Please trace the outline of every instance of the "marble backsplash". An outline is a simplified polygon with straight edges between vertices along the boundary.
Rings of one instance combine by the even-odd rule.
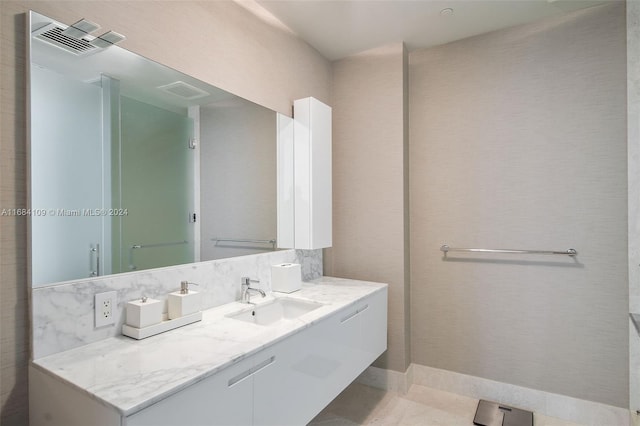
[[[32,314],[33,360],[121,334],[126,302],[145,296],[152,298],[166,300],[168,294],[179,289],[182,279],[199,284],[194,289],[202,294],[202,309],[207,309],[240,299],[240,277],[247,276],[261,281],[253,286],[267,291],[271,290],[270,265],[288,262],[301,264],[303,280],[308,281],[322,276],[322,250],[285,250],[266,253],[127,273],[32,289],[31,298]],[[106,291],[117,291],[117,308],[115,312],[115,325],[94,328],[94,294]]]

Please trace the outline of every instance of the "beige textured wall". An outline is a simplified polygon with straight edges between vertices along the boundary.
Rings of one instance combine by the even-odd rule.
[[[405,269],[407,253],[404,239],[406,223],[405,215],[407,200],[405,192],[405,101],[403,96],[405,81],[404,59],[405,51],[401,42],[370,50],[333,63],[332,101],[333,113],[333,248],[325,250],[325,274],[335,276],[389,283],[389,303],[388,350],[375,365],[404,372],[409,363],[409,337],[407,333],[410,312],[405,307],[408,295],[408,275]]]
[[[16,2],[1,0],[0,5],[1,69],[0,92],[1,96],[0,195],[1,208],[26,207],[25,94],[25,59],[24,55],[25,11],[32,9],[68,24],[82,17],[100,23],[104,29],[112,29],[127,35],[124,47],[272,109],[290,115],[292,99],[313,96],[325,102],[329,102],[330,63],[305,43],[285,32],[268,25],[234,3],[227,1],[136,1]],[[28,336],[26,223],[24,219],[0,217],[1,345],[1,377],[0,424],[26,425],[27,403],[26,367],[28,358]]]
[[[410,139],[412,359],[416,363],[622,407],[628,407],[628,351],[626,71],[625,6],[620,2],[411,53],[410,58]],[[577,263],[564,257],[449,255],[456,260],[443,261],[438,247],[442,244],[466,247],[578,250]]]

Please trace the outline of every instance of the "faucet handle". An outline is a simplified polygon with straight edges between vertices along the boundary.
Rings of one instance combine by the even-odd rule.
[[[244,286],[249,286],[251,282],[252,283],[257,283],[261,282],[259,280],[251,279],[250,277],[244,276],[245,277],[241,277],[241,284]]]

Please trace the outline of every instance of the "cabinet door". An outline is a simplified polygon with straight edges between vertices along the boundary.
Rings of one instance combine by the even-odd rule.
[[[279,248],[294,248],[295,244],[294,240],[295,230],[294,215],[295,217],[294,194],[294,128],[293,119],[278,113],[277,116],[277,243]]]
[[[361,317],[366,301],[342,310],[317,324],[267,349],[265,356],[273,356],[275,360],[272,365],[256,373],[254,377],[254,425],[261,426],[271,425],[286,426],[296,426],[306,424],[354,380],[367,365],[362,361],[366,358],[362,350],[362,326]]]
[[[127,418],[125,422],[125,426],[192,426],[213,425],[230,426],[234,425],[245,426],[252,424],[253,388],[252,377],[253,357],[226,369],[163,400]]]
[[[384,290],[376,293],[365,300],[365,306],[363,311],[361,311],[362,318],[361,325],[362,329],[361,333],[362,343],[362,362],[365,368],[378,358],[387,348],[387,287]]]
[[[314,377],[316,373],[308,346],[310,342],[305,330],[278,343],[262,352],[262,358],[273,359],[273,363],[257,372],[254,376],[254,425],[290,426],[306,424],[313,416],[309,417],[309,413],[314,404],[315,392],[313,386],[316,385]]]

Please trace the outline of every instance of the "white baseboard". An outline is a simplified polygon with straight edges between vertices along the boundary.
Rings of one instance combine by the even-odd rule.
[[[358,377],[357,382],[371,386],[402,394],[407,392],[412,384],[421,385],[477,399],[483,399],[529,410],[546,416],[550,416],[586,425],[603,426],[626,426],[631,425],[638,426],[638,416],[626,409],[558,394],[537,390],[482,378],[416,364],[411,364],[405,373],[370,367]]]
[[[401,394],[405,394],[408,390],[412,383],[412,379],[413,363],[404,373],[392,370],[383,369],[370,366],[355,380],[359,383],[380,389]]]

